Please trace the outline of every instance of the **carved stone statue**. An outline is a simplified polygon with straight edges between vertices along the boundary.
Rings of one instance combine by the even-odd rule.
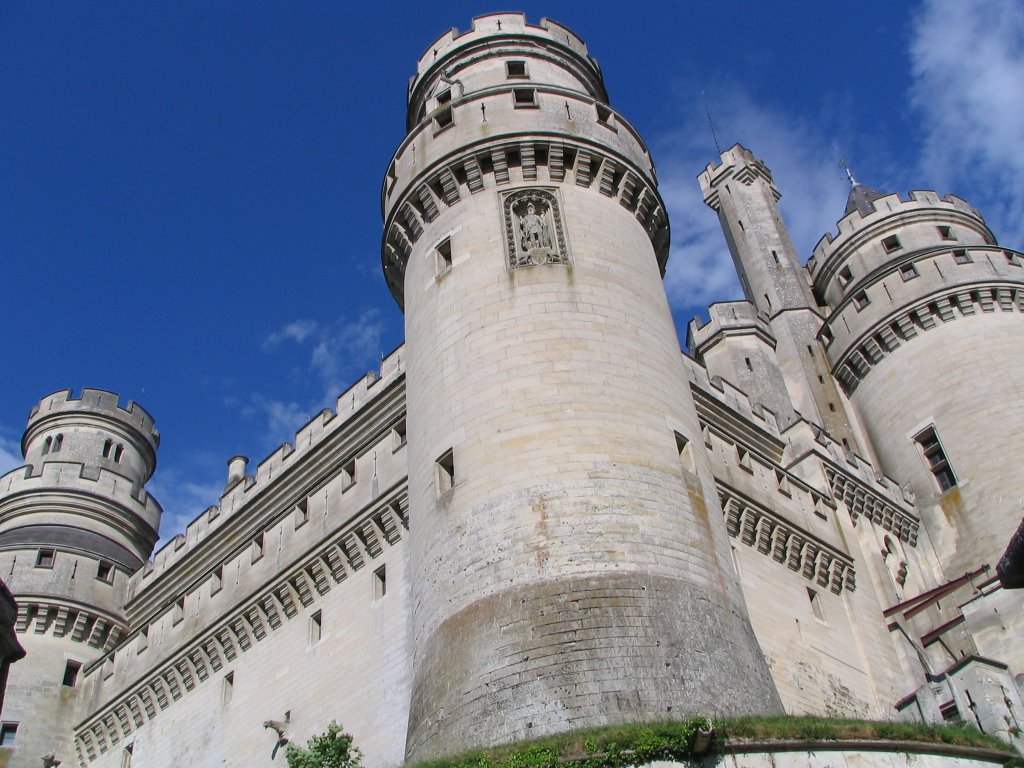
[[[537,248],[551,248],[551,242],[547,221],[541,216],[537,215],[534,203],[530,202],[527,207],[527,213],[520,218],[521,244],[524,251],[528,252]]]

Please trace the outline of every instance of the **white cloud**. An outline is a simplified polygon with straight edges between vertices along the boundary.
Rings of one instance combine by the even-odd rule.
[[[311,356],[311,368],[320,378],[325,390],[324,401],[332,401],[362,373],[378,366],[384,328],[378,309],[368,309],[353,321],[341,319],[321,333]]]
[[[216,481],[200,482],[182,479],[181,473],[174,468],[164,466],[147,485],[147,488],[160,503],[164,511],[161,519],[160,530],[161,537],[154,550],[163,546],[169,538],[185,530],[186,526],[208,507],[217,504],[225,484]],[[226,481],[226,464],[223,474]]]
[[[319,330],[319,326],[316,321],[304,319],[298,319],[286,325],[278,331],[271,334],[264,340],[263,345],[264,350],[271,350],[284,341],[290,340],[300,344]]]
[[[275,351],[285,340],[300,344],[310,341],[313,345],[301,379],[312,381],[313,389],[296,399],[277,399],[257,392],[242,400],[232,399],[244,417],[266,419],[265,442],[268,447],[292,441],[296,431],[310,419],[311,415],[326,407],[335,407],[337,397],[363,373],[378,366],[385,326],[378,309],[368,309],[353,320],[343,317],[330,324],[323,325],[311,320],[297,320],[267,337],[263,345],[264,351]]]
[[[724,149],[738,141],[755,153],[771,170],[782,197],[780,206],[801,261],[806,261],[815,243],[842,215],[848,189],[837,164],[841,153],[815,122],[755,102],[741,87],[717,87],[714,115]],[[671,304],[678,309],[702,310],[710,302],[742,298],[734,267],[715,212],[705,206],[696,177],[709,161],[717,162],[705,115],[695,111],[671,134],[657,138],[661,191],[670,216],[673,243],[665,282]]]
[[[0,476],[24,464],[22,457],[19,443],[15,440],[0,434]]]
[[[945,189],[961,190],[985,215],[999,237],[1014,245],[1024,239],[1024,106],[1024,3],[1014,0],[925,0],[915,19],[911,33],[910,55],[913,80],[911,102],[920,113],[924,138],[920,160],[922,176]]]

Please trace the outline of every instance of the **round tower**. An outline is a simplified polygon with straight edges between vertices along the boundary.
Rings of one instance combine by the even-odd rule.
[[[609,106],[599,67],[578,37],[554,21],[528,24],[520,13],[478,17],[469,32],[450,31],[426,48],[409,87],[409,132],[391,163],[383,191],[385,276],[406,317],[411,531],[413,686],[406,756],[417,761],[477,744],[494,743],[591,725],[685,714],[779,711],[780,704],[748,620],[729,555],[728,541],[661,277],[668,251],[668,225],[648,150],[634,128]]]
[[[1000,247],[980,214],[962,198],[915,190],[907,200],[856,184],[836,235],[825,235],[808,263],[815,292],[831,311],[821,333],[833,370],[864,424],[885,473],[909,484],[949,579],[985,563],[995,564],[1021,519],[1024,469],[1014,458],[1024,453],[1024,358],[1021,341],[1024,330],[1024,258],[1019,252]]]
[[[133,401],[121,408],[116,393],[86,388],[78,398],[67,389],[48,396],[32,409],[21,444],[26,465],[0,478],[0,568],[19,606],[16,628],[28,657],[10,671],[3,721],[17,723],[12,765],[38,765],[40,759],[51,754],[69,763],[74,759],[71,730],[79,715],[78,687],[79,671],[113,647],[127,628],[123,610],[129,574],[144,564],[157,539],[161,508],[143,487],[155,471],[159,434],[150,415]]]

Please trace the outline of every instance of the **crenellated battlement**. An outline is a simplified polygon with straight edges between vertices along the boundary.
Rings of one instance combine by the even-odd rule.
[[[704,170],[697,176],[707,205],[717,211],[720,207],[720,190],[727,180],[733,179],[748,186],[758,179],[767,184],[776,200],[780,199],[781,194],[776,187],[771,172],[766,165],[747,148],[737,143],[721,154],[722,163],[709,163]]]
[[[155,531],[162,513],[162,506],[145,488],[133,482],[130,478],[108,469],[87,465],[74,461],[50,461],[39,467],[23,466],[15,469],[0,477],[0,510],[16,504],[15,496],[53,492],[68,494],[81,494],[96,499],[105,499],[131,511],[147,523]]]
[[[151,415],[138,403],[130,400],[122,407],[118,393],[94,388],[84,388],[76,398],[72,389],[60,390],[44,397],[32,409],[29,416],[26,437],[38,429],[38,425],[43,421],[59,414],[86,413],[101,415],[118,421],[132,428],[148,441],[154,452],[159,448],[160,434]]]
[[[410,101],[422,79],[439,65],[447,65],[453,53],[482,42],[492,43],[495,38],[532,38],[545,47],[554,44],[575,54],[592,68],[594,74],[600,81],[600,70],[597,62],[589,56],[586,44],[573,32],[559,23],[543,17],[538,24],[530,24],[523,13],[513,12],[500,12],[473,17],[469,31],[461,32],[454,26],[432,42],[418,59],[416,73],[411,80],[409,87]]]
[[[746,393],[719,377],[709,377],[706,368],[684,355],[685,368],[691,383],[691,389],[696,387],[720,402],[729,409],[739,414],[746,420],[759,428],[776,440],[781,441],[781,433],[775,413],[752,401]],[[698,398],[696,403],[699,418],[705,419],[711,414],[702,406],[708,401],[704,398]]]
[[[403,355],[404,344],[391,352],[381,362],[379,373],[368,372],[339,396],[334,409],[324,409],[316,414],[296,432],[294,443],[284,443],[259,463],[254,475],[245,475],[237,482],[229,483],[217,504],[210,506],[188,524],[184,532],[173,537],[160,548],[146,566],[132,577],[130,593],[140,591],[187,556],[216,532],[235,519],[240,509],[251,510],[267,490],[281,492],[281,476],[292,471],[311,454],[324,448],[327,442],[337,440],[339,454],[333,457],[334,464],[351,459],[353,437],[348,432],[380,427],[372,421],[378,414],[374,409],[364,413],[364,407],[404,375]],[[295,489],[294,494],[308,493],[308,489]],[[293,501],[281,502],[290,510]],[[361,420],[351,418],[360,414],[366,417]]]
[[[687,348],[692,356],[700,356],[709,347],[726,337],[732,336],[755,335],[761,337],[769,346],[775,347],[775,341],[767,320],[757,312],[756,308],[748,301],[717,302],[708,307],[709,319],[705,322],[698,316],[691,319],[687,328]]]
[[[948,226],[970,231],[985,244],[995,244],[996,239],[987,226],[980,212],[959,196],[948,194],[942,197],[935,190],[914,190],[905,199],[896,194],[883,195],[870,202],[866,211],[855,209],[838,221],[836,233],[825,233],[816,245],[807,266],[817,291],[851,255],[876,239],[880,240],[900,228],[919,223],[941,226]]]

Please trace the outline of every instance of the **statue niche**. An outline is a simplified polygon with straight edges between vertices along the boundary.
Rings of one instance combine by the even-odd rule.
[[[569,263],[558,203],[553,193],[543,190],[522,190],[509,195],[504,202],[506,238],[510,269],[533,265]]]

